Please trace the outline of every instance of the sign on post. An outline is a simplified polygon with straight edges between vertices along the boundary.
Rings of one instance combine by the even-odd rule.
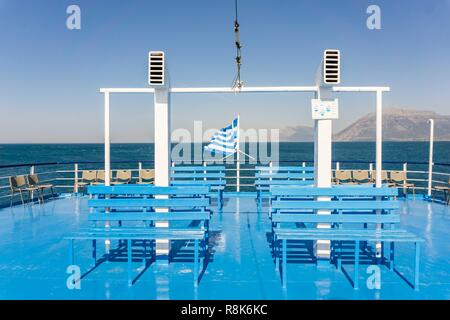
[[[312,119],[315,120],[334,120],[339,118],[338,99],[330,100],[313,99],[311,100],[312,114]]]

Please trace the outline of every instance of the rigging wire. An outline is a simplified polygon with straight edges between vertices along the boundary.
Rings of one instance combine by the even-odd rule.
[[[243,87],[243,83],[241,80],[241,65],[242,61],[241,56],[241,50],[242,46],[240,42],[240,26],[238,20],[238,0],[235,0],[235,17],[234,26],[235,40],[236,52],[236,56],[235,60],[237,69],[237,73],[233,81],[232,87],[235,89],[239,90]]]

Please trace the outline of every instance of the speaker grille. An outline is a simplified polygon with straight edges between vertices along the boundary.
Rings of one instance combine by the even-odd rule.
[[[158,51],[152,51],[150,52],[149,53],[149,58],[148,65],[149,69],[148,78],[149,85],[153,85],[160,86],[164,85],[165,81],[165,76],[164,71],[165,73],[164,58],[164,52]]]
[[[340,50],[333,50],[329,49],[324,51],[324,60],[323,64],[324,70],[323,69],[324,81],[325,84],[340,84]]]

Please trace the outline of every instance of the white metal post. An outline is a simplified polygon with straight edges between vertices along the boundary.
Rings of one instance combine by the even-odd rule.
[[[376,175],[376,179],[375,184],[377,188],[382,188],[382,91],[377,89],[376,94]],[[380,259],[381,255],[382,246],[381,242],[376,242],[376,257]],[[381,230],[381,224],[377,224],[376,228]],[[377,214],[381,214],[381,210],[377,210]]]
[[[104,165],[105,177],[105,185],[108,186],[110,185],[110,173],[111,169],[110,156],[110,100],[110,93],[105,91],[104,96],[104,143],[105,161]]]
[[[403,173],[404,171],[403,175],[405,179],[403,181],[403,193],[406,194],[406,187],[407,179],[408,165],[409,164],[405,163],[403,165]]]
[[[170,174],[169,176],[171,162],[170,155],[170,148],[171,144],[170,139],[170,97],[168,88],[156,88],[154,95],[154,145],[155,151],[154,155],[155,173],[155,178],[154,182],[155,186],[169,186],[170,182]],[[168,262],[169,246],[169,239],[156,239],[156,250],[157,260],[161,262]],[[168,221],[157,221],[154,226],[165,228],[169,227]],[[167,208],[156,208],[155,212],[167,212]],[[165,198],[168,196],[160,196],[156,198]]]
[[[327,188],[331,187],[332,155],[332,120],[315,120],[315,154],[314,158],[315,186],[321,188]],[[330,240],[317,240],[315,246],[315,250],[317,259],[321,260],[330,259]],[[331,214],[330,210],[318,210],[317,214],[322,215]],[[322,224],[318,223],[317,228],[331,228],[330,224]],[[318,197],[318,201],[330,201],[330,197]]]
[[[35,173],[35,167],[33,164],[30,168],[30,175],[36,174]],[[31,199],[34,199],[34,191],[31,191]],[[38,193],[38,197],[39,199],[39,195]]]
[[[74,166],[74,192],[77,194],[79,192],[78,177],[78,163],[75,163]]]
[[[382,91],[377,89],[376,94],[376,187],[379,188],[382,186]]]
[[[237,120],[238,124],[237,129],[237,149],[236,156],[237,166],[236,173],[237,171],[236,178],[237,185],[236,190],[238,192],[240,192],[240,116],[238,113]]]
[[[434,138],[434,119],[429,119],[430,127],[430,132],[429,153],[429,159],[428,180],[428,191],[427,193],[430,198],[432,195],[432,190],[433,170],[433,165],[434,167],[433,158]]]

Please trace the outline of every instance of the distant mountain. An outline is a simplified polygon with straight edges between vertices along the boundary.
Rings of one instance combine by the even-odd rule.
[[[283,141],[307,142],[315,141],[314,140],[314,131],[312,127],[306,126],[297,126],[295,127],[288,127],[281,130],[280,135],[280,140]]]
[[[435,141],[450,141],[450,115],[440,115],[434,112],[395,108],[385,108],[383,111],[383,141],[428,141],[429,137],[429,128],[428,119],[435,119]],[[341,131],[334,135],[333,141],[375,141],[375,134],[376,118],[375,113],[370,113],[356,121]],[[288,127],[282,130],[280,137],[282,141],[296,141],[300,142],[307,141],[313,141],[314,134],[312,127],[304,126]]]
[[[427,141],[429,138],[429,126],[428,119],[435,119],[435,141],[450,141],[450,116],[444,115],[440,115],[434,112],[428,111],[420,111],[408,109],[390,108],[386,108],[383,112],[383,141]],[[376,118],[375,113],[370,113],[355,122],[334,136],[334,141],[371,141],[375,140],[376,122]]]

